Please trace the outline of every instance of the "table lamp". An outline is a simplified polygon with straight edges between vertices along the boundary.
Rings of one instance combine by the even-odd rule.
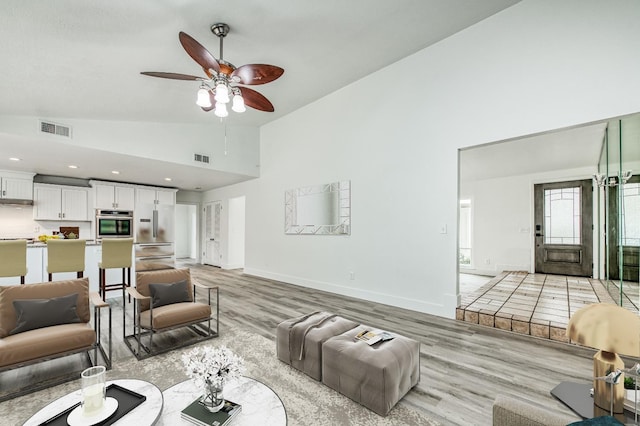
[[[636,357],[640,356],[640,317],[625,308],[612,304],[598,303],[600,304],[592,304],[580,309],[572,315],[567,326],[566,335],[574,342],[600,350],[593,356],[594,362],[593,370],[594,404],[608,412],[612,406],[614,413],[622,413],[624,409],[625,390],[623,377],[615,383],[609,383],[603,380],[598,380],[594,378],[606,376],[618,369],[624,370],[624,363],[618,354]]]

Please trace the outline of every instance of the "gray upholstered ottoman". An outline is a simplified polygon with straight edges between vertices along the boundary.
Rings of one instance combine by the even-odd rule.
[[[420,346],[419,342],[397,335],[394,339],[377,343],[371,346],[364,342],[355,340],[355,336],[361,331],[372,328],[363,326],[358,327],[326,341],[322,348],[322,357],[323,383],[328,386],[379,414],[385,416],[405,394],[419,382],[420,374],[419,358]]]
[[[358,324],[354,322],[327,312],[315,312],[304,316],[283,321],[276,328],[277,346],[277,356],[282,361],[305,373],[316,380],[320,381],[322,377],[322,345],[327,339],[339,335],[348,330],[355,328]]]

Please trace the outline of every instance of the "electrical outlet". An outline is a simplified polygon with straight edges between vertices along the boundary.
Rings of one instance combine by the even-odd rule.
[[[485,260],[485,264],[487,265],[491,265],[489,264],[491,263],[489,258],[486,258]]]
[[[447,226],[448,225],[444,224],[440,226],[440,233],[443,234],[447,234]]]
[[[350,270],[349,275],[350,280],[355,280],[355,272],[351,271]]]

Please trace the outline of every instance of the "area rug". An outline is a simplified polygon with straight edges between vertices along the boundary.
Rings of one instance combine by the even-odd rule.
[[[245,375],[258,380],[269,386],[281,398],[286,411],[289,425],[426,425],[438,425],[438,422],[429,419],[401,400],[385,418],[378,415],[278,360],[275,351],[275,342],[262,336],[240,329],[226,331],[221,337],[198,344],[201,345],[225,345],[244,358],[246,366]],[[107,380],[130,378],[144,380],[154,383],[160,390],[164,390],[175,384],[187,379],[180,356],[191,347],[187,347],[173,351],[138,362],[130,353],[119,351],[114,359],[113,369],[107,372]],[[7,401],[0,404],[3,425],[21,425],[34,413],[52,401],[79,388],[80,384],[79,380],[70,382]]]

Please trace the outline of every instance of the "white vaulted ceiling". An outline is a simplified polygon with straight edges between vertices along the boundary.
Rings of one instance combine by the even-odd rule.
[[[180,0],[135,1],[127,0],[94,1],[78,0],[38,1],[34,0],[1,0],[0,9],[0,56],[3,60],[0,82],[0,116],[64,117],[73,119],[206,124],[217,120],[212,113],[206,113],[194,104],[198,82],[159,79],[140,75],[140,71],[161,71],[200,75],[202,70],[184,51],[178,40],[178,33],[183,30],[204,45],[214,56],[218,57],[218,40],[209,30],[215,22],[229,23],[231,30],[224,43],[224,59],[238,66],[249,63],[266,63],[284,67],[285,73],[278,81],[254,87],[275,105],[274,114],[250,110],[241,115],[230,113],[229,125],[259,126],[276,119],[470,26],[514,4],[518,0],[353,0],[349,1],[253,0],[222,1]],[[407,70],[401,77],[420,81],[421,70]],[[63,167],[48,163],[47,173],[66,173]],[[8,145],[0,127],[0,149]],[[3,157],[0,168],[12,167]],[[185,182],[185,188],[194,188],[195,182]],[[32,166],[38,173],[44,165]]]

